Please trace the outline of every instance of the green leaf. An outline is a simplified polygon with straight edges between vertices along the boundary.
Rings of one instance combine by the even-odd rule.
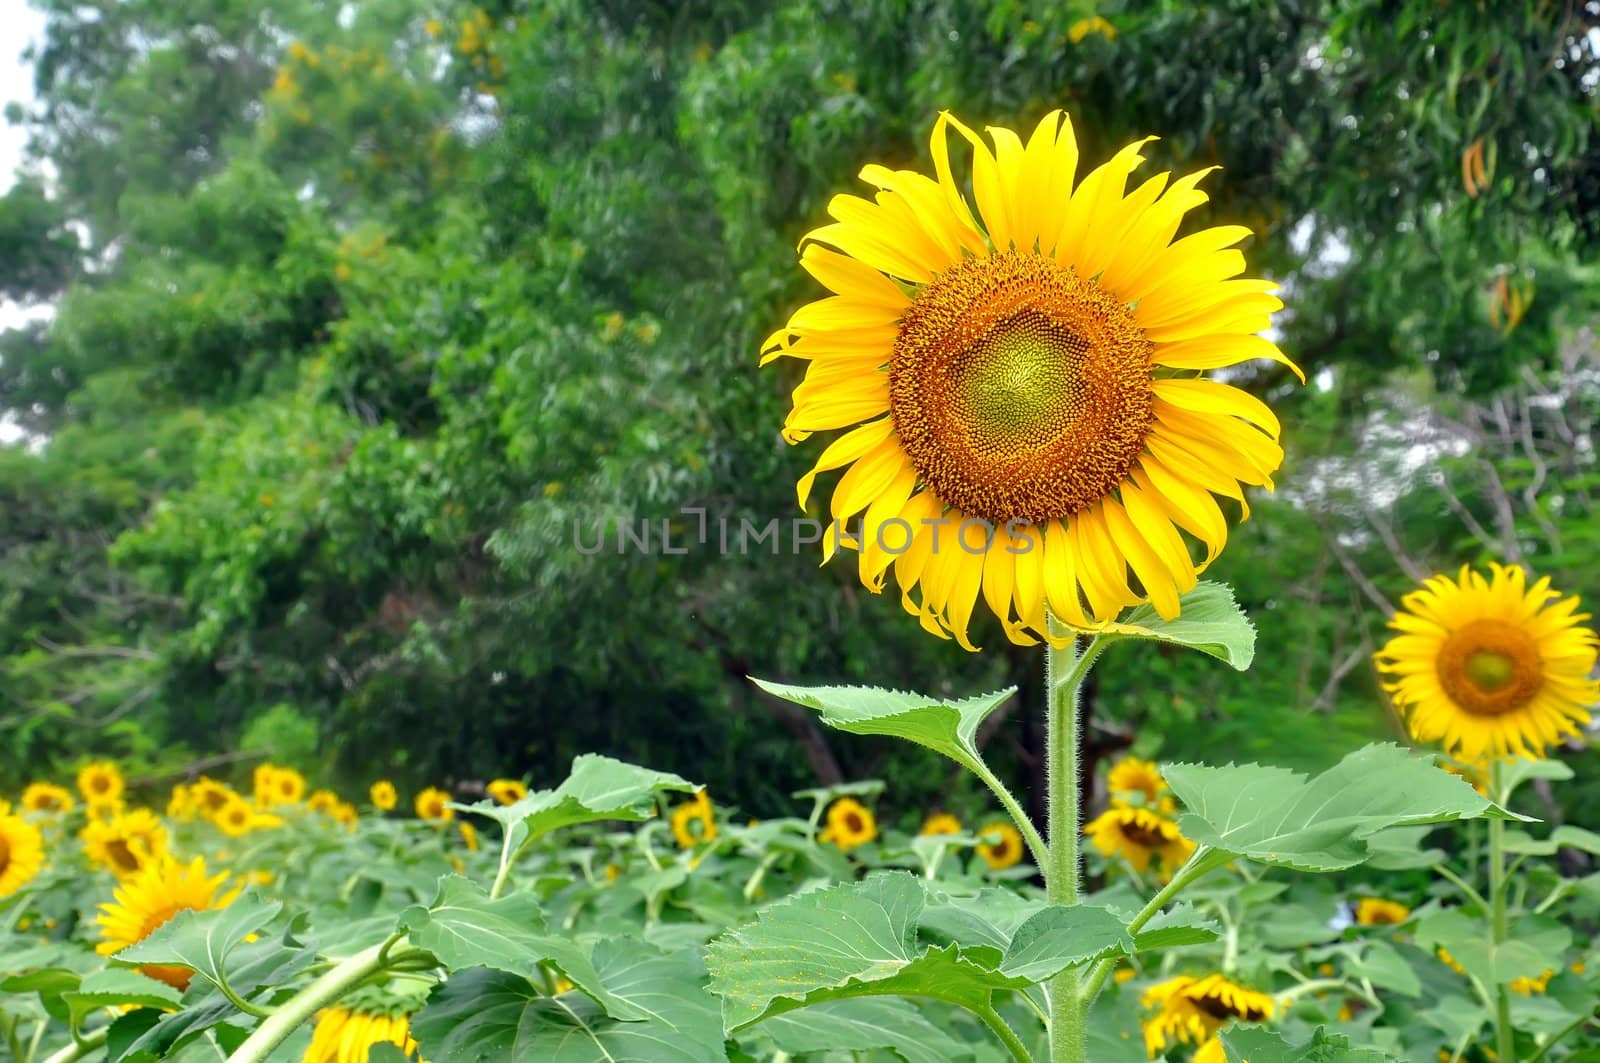
[[[132,970],[113,968],[88,974],[76,989],[62,994],[62,1000],[68,1006],[73,1026],[80,1025],[85,1017],[101,1009],[121,1005],[170,1010],[178,1009],[181,994],[173,987]]]
[[[907,872],[892,872],[794,896],[761,911],[756,921],[720,935],[707,947],[712,991],[722,997],[723,1024],[730,1033],[766,1017],[825,1000],[878,995],[930,996],[971,1008],[984,1007],[995,988],[1025,988],[1029,980],[1007,976],[996,970],[1001,953],[985,946],[965,950],[956,945],[917,950],[916,928],[925,901],[921,883]]]
[[[909,1063],[942,1063],[973,1058],[973,1050],[930,1021],[912,1002],[891,998],[864,998],[826,1001],[803,1012],[777,1015],[763,1021],[758,1028],[780,1051],[793,1055],[812,1053],[862,1052],[877,1049],[891,1050]]]
[[[932,696],[867,687],[835,686],[809,687],[790,686],[753,678],[752,682],[771,695],[817,711],[823,724],[851,734],[897,737],[927,747],[971,769],[982,761],[976,742],[976,733],[983,720],[1013,695],[1014,687],[991,694],[954,701],[944,700]]]
[[[1430,826],[1386,829],[1368,839],[1369,856],[1368,865],[1375,869],[1395,871],[1420,869],[1435,866],[1446,858],[1446,853],[1439,848],[1422,849],[1422,842],[1434,828]]]
[[[589,997],[571,992],[552,997],[541,995],[528,980],[505,971],[477,968],[460,971],[435,990],[428,1005],[412,1018],[411,1032],[421,1045],[423,1058],[458,1063],[499,1063],[506,1060],[538,1060],[542,1063],[592,1063],[596,1060],[631,1060],[667,1063],[709,1063],[725,1059],[722,1028],[713,999],[701,988],[702,967],[691,953],[661,954],[639,940],[605,940],[596,945],[593,960],[610,996],[628,1000],[641,1021],[624,1022],[606,1014]]]
[[[583,754],[574,759],[569,777],[554,789],[532,792],[511,805],[503,807],[492,801],[450,806],[497,820],[512,833],[512,847],[564,827],[605,820],[644,821],[655,816],[657,795],[663,792],[692,793],[699,788],[674,774],[650,770],[596,754]]]
[[[1544,856],[1554,855],[1560,848],[1574,848],[1593,855],[1600,855],[1600,834],[1582,828],[1564,825],[1555,828],[1545,839],[1536,839],[1525,832],[1509,830],[1504,834],[1504,851],[1510,854]]]
[[[223,981],[227,957],[234,948],[272,921],[283,907],[278,902],[266,902],[251,891],[241,896],[225,907],[201,911],[187,910],[180,912],[140,942],[116,953],[111,959],[118,964],[156,964],[188,967],[214,985]]]
[[[1080,905],[1070,906],[1053,905],[1042,910],[1017,929],[1000,965],[1001,973],[1035,983],[1045,981],[1069,967],[1113,955],[1133,952],[1134,942],[1124,927],[1122,919],[1105,908]]]
[[[1286,769],[1251,764],[1221,768],[1187,764],[1168,765],[1164,773],[1169,786],[1189,810],[1179,820],[1185,836],[1217,851],[1303,871],[1319,872],[1345,869],[1361,863],[1370,855],[1368,839],[1384,829],[1490,816],[1521,819],[1491,803],[1460,778],[1438,769],[1430,758],[1391,744],[1370,745],[1345,757],[1339,764],[1311,779]]]
[[[1348,973],[1355,977],[1368,979],[1375,987],[1411,997],[1420,996],[1422,987],[1418,975],[1394,947],[1384,941],[1372,941],[1362,953],[1347,964]]]
[[[1519,978],[1537,979],[1547,970],[1564,966],[1563,956],[1571,943],[1571,930],[1546,918],[1526,917],[1518,920],[1511,928],[1508,940],[1497,945],[1492,942],[1483,923],[1453,909],[1434,913],[1418,920],[1413,933],[1417,944],[1430,952],[1438,948],[1444,948],[1457,963],[1489,986],[1507,984]]]
[[[1203,916],[1191,904],[1183,903],[1153,917],[1134,937],[1134,952],[1143,952],[1205,944],[1216,940],[1219,936],[1215,923]]]
[[[1104,629],[1104,636],[1154,639],[1195,649],[1221,660],[1238,670],[1247,670],[1253,660],[1256,631],[1237,603],[1231,588],[1224,584],[1204,581],[1180,599],[1180,615],[1172,620],[1164,620],[1149,603],[1138,607]]]
[[[1041,901],[1031,900],[1011,889],[985,888],[970,896],[930,893],[927,905],[919,919],[919,930],[924,935],[932,934],[945,942],[966,945],[987,945],[1003,953],[1008,948],[1018,928],[1045,907]]]
[[[46,1013],[59,1022],[66,1023],[69,1017],[68,1007],[62,1000],[63,994],[76,990],[83,976],[72,970],[51,967],[11,976],[0,981],[0,994],[16,994],[36,992]]]
[[[636,1020],[647,1017],[637,1007],[611,993],[602,982],[589,956],[571,938],[549,932],[543,910],[531,895],[517,892],[493,901],[482,888],[459,875],[441,877],[437,897],[427,909],[417,905],[400,914],[399,927],[408,931],[411,944],[429,951],[451,972],[477,967],[489,967],[537,982],[543,978],[542,964],[551,964],[583,991],[595,999],[613,1019]]]
[[[1347,1036],[1329,1033],[1319,1026],[1308,1042],[1292,1044],[1274,1031],[1265,1027],[1236,1025],[1223,1030],[1220,1035],[1228,1063],[1390,1063],[1394,1058],[1374,1049],[1360,1049],[1352,1047]]]

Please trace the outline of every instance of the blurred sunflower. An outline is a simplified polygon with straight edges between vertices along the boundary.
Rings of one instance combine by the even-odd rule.
[[[860,579],[880,592],[893,566],[905,607],[928,630],[971,649],[968,624],[980,594],[1014,643],[1066,640],[1047,628],[1046,609],[1073,628],[1094,629],[1143,600],[1169,619],[1226,542],[1227,522],[1213,495],[1244,503],[1244,485],[1266,485],[1282,460],[1278,420],[1260,399],[1197,373],[1266,357],[1296,369],[1262,332],[1281,305],[1272,282],[1243,278],[1242,225],[1206,229],[1173,241],[1185,214],[1208,199],[1196,186],[1209,170],[1125,188],[1148,139],[1129,145],[1074,185],[1080,158],[1070,118],[1052,110],[1025,143],[1011,129],[990,127],[995,150],[946,112],[933,126],[932,155],[937,177],[869,164],[860,177],[878,189],[873,201],[841,194],[828,205],[835,222],[807,233],[800,264],[834,294],[800,308],[763,346],[763,364],[782,355],[810,362],[783,428],[786,441],[847,427],[797,484],[803,509],[818,473],[848,467],[834,488],[830,515],[839,523],[863,515],[859,540],[833,530],[823,538],[824,561],[842,545],[859,549]],[[971,144],[975,215],[951,170],[948,132]],[[1204,548],[1197,562],[1183,531]]]
[[[379,780],[371,785],[369,792],[369,797],[375,808],[382,812],[392,811],[398,805],[398,795],[393,783],[388,780]]]
[[[225,784],[205,776],[201,776],[190,786],[190,796],[197,810],[208,816],[216,814],[234,795],[234,791]]]
[[[100,954],[109,956],[143,940],[182,911],[214,909],[227,906],[237,894],[237,890],[218,896],[218,890],[229,877],[225,872],[208,878],[204,859],[198,857],[188,864],[181,863],[167,853],[149,862],[140,871],[123,881],[115,891],[113,903],[102,904],[97,922],[103,940],[96,948]],[[187,989],[193,972],[184,966],[144,965],[138,968],[141,973],[183,990]]]
[[[1356,905],[1355,917],[1357,925],[1372,926],[1397,925],[1405,922],[1411,913],[1411,909],[1401,903],[1378,898],[1362,898]]]
[[[335,1007],[319,1012],[310,1044],[301,1063],[364,1063],[372,1046],[384,1043],[396,1045],[408,1056],[419,1051],[419,1045],[410,1036],[408,1015],[373,1012]]]
[[[1087,824],[1083,830],[1099,852],[1108,857],[1120,855],[1138,874],[1146,873],[1153,858],[1160,858],[1164,873],[1169,874],[1187,860],[1194,847],[1193,843],[1184,838],[1175,823],[1147,809],[1124,807],[1112,807]]]
[[[192,788],[186,784],[179,783],[173,786],[170,793],[166,811],[167,818],[175,820],[186,821],[192,818],[197,808]]]
[[[828,809],[826,815],[827,827],[817,836],[821,842],[832,842],[845,852],[877,838],[877,825],[873,813],[853,797],[846,796],[837,800]]]
[[[299,772],[291,768],[280,768],[273,773],[268,804],[277,805],[296,805],[302,800],[306,786],[304,778]]]
[[[122,774],[114,763],[107,761],[96,761],[85,764],[79,771],[76,780],[78,791],[87,803],[108,802],[118,800],[124,792],[125,784]]]
[[[90,822],[108,823],[124,813],[126,807],[121,797],[104,800],[93,800],[85,802],[84,810],[86,819]]]
[[[1590,720],[1590,707],[1600,700],[1600,683],[1592,678],[1600,639],[1586,626],[1576,597],[1562,598],[1545,577],[1529,588],[1523,569],[1491,564],[1489,578],[1464,566],[1454,580],[1439,574],[1405,597],[1389,626],[1398,632],[1376,656],[1380,670],[1393,680],[1385,685],[1418,742],[1440,742],[1446,750],[1466,761],[1513,756],[1542,757],[1548,748],[1577,735]]]
[[[936,813],[927,817],[919,831],[919,835],[926,836],[956,835],[961,833],[962,829],[961,821],[954,815],[947,813]]]
[[[476,828],[470,823],[462,821],[457,825],[466,848],[473,853],[479,850],[479,840]]]
[[[1275,1005],[1270,996],[1235,983],[1219,973],[1201,977],[1179,976],[1151,986],[1140,997],[1145,1009],[1154,1009],[1156,1013],[1143,1021],[1143,1030],[1148,1054],[1154,1059],[1172,1045],[1186,1043],[1204,1047],[1230,1020],[1258,1024],[1274,1015]]]
[[[1108,772],[1107,787],[1113,796],[1113,803],[1120,805],[1128,805],[1126,798],[1135,794],[1142,795],[1141,806],[1170,814],[1176,807],[1171,797],[1166,794],[1166,784],[1155,763],[1130,756],[1119,760]]]
[[[680,848],[689,849],[699,844],[715,840],[717,836],[717,826],[713,807],[706,789],[702,787],[692,800],[681,803],[672,810],[671,817],[671,826],[674,837]]]
[[[50,783],[36,782],[25,787],[20,799],[21,807],[28,811],[55,814],[61,814],[69,812],[76,806],[72,793],[64,787]]]
[[[338,795],[327,789],[318,789],[310,794],[306,801],[306,808],[312,812],[332,817],[340,802]]]
[[[250,832],[258,826],[261,815],[257,808],[240,796],[234,793],[210,818],[216,827],[229,837],[240,837]]]
[[[352,804],[341,800],[330,814],[336,823],[348,829],[354,829],[359,821],[359,810]]]
[[[510,805],[526,796],[528,792],[526,784],[519,780],[509,779],[495,779],[486,786],[486,793],[500,805]]]
[[[127,878],[166,855],[168,847],[168,833],[157,817],[147,809],[134,809],[115,816],[107,821],[90,821],[81,832],[84,853],[91,862],[107,869],[120,878]]]
[[[13,895],[36,876],[44,864],[43,840],[39,829],[16,814],[0,808],[0,899]]]
[[[1024,853],[1022,836],[1010,822],[995,822],[984,826],[977,833],[983,839],[977,847],[978,854],[987,864],[991,870],[1003,870],[1019,864]]]
[[[415,812],[420,819],[431,821],[446,821],[453,820],[455,815],[454,810],[445,806],[450,800],[450,794],[440,789],[429,786],[417,794],[414,801]]]
[[[1510,981],[1508,988],[1513,992],[1523,995],[1543,994],[1555,973],[1554,969],[1546,969],[1538,978],[1519,977]]]

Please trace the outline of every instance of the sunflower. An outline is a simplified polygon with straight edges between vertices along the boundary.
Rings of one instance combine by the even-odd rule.
[[[1541,758],[1549,747],[1578,734],[1590,719],[1590,708],[1600,697],[1600,685],[1592,677],[1600,639],[1583,622],[1576,597],[1562,598],[1544,578],[1528,588],[1522,569],[1491,564],[1489,577],[1463,566],[1455,580],[1441,574],[1425,581],[1423,588],[1407,595],[1389,625],[1398,632],[1377,655],[1378,667],[1393,680],[1385,685],[1418,742],[1439,741],[1450,753],[1467,762],[1518,755]]]
[[[392,811],[398,805],[398,795],[393,783],[388,780],[379,780],[371,785],[369,792],[369,797],[375,808],[382,812]]]
[[[0,810],[0,898],[9,897],[22,888],[37,875],[44,863],[43,840],[39,829],[16,814]]]
[[[693,800],[681,803],[673,809],[671,816],[671,826],[674,837],[680,848],[689,849],[699,844],[713,841],[717,836],[717,826],[713,807],[705,787],[697,791]]]
[[[240,837],[265,824],[261,821],[266,818],[251,804],[241,796],[234,794],[210,817],[212,822],[225,834],[230,837]]]
[[[266,761],[254,767],[252,775],[252,784],[253,796],[257,804],[265,806],[271,804],[275,793],[275,776],[279,770],[277,766]]]
[[[821,841],[835,843],[841,850],[846,851],[873,840],[877,835],[876,819],[871,811],[853,797],[843,797],[833,803],[826,812],[827,827],[818,836]]]
[[[1126,807],[1112,807],[1087,824],[1083,831],[1104,856],[1121,856],[1138,873],[1146,873],[1153,858],[1160,858],[1164,872],[1169,874],[1186,860],[1194,848],[1193,843],[1184,838],[1175,823],[1147,809]]]
[[[310,811],[331,817],[340,803],[340,798],[334,792],[324,789],[318,789],[310,794],[306,801],[306,807]]]
[[[454,810],[445,806],[450,799],[450,795],[442,789],[430,787],[418,793],[414,801],[414,806],[417,816],[424,820],[437,821],[446,821],[454,819]]]
[[[1508,988],[1512,991],[1522,995],[1543,994],[1555,973],[1554,969],[1546,969],[1538,978],[1519,977],[1510,981]]]
[[[201,776],[190,787],[190,796],[197,810],[206,815],[211,816],[221,810],[236,793],[225,784],[205,776]]]
[[[1122,759],[1109,770],[1106,788],[1113,794],[1113,803],[1123,807],[1128,804],[1126,798],[1137,794],[1142,796],[1141,807],[1157,809],[1169,815],[1176,807],[1171,797],[1167,795],[1165,781],[1154,763],[1130,756]]]
[[[1067,639],[1047,629],[1046,610],[1074,628],[1092,630],[1146,599],[1167,619],[1225,543],[1228,525],[1213,495],[1244,503],[1243,485],[1267,485],[1282,459],[1277,417],[1245,391],[1197,374],[1262,357],[1293,365],[1261,333],[1280,304],[1271,282],[1243,278],[1242,225],[1206,229],[1173,242],[1184,215],[1208,199],[1196,186],[1208,169],[1169,181],[1163,174],[1125,192],[1146,140],[1129,145],[1074,185],[1079,153],[1070,119],[1052,110],[1025,144],[1008,128],[990,128],[996,151],[947,113],[934,124],[931,149],[938,179],[870,164],[860,177],[879,189],[873,201],[841,194],[828,207],[835,221],[806,235],[800,264],[835,295],[801,307],[763,346],[763,363],[784,355],[810,362],[783,430],[788,442],[847,427],[797,484],[802,508],[819,473],[847,467],[830,500],[834,528],[822,538],[824,561],[842,545],[858,549],[861,582],[880,592],[893,566],[905,608],[930,631],[973,650],[967,629],[979,594],[1015,643]],[[972,147],[975,216],[949,165],[951,128]],[[841,524],[860,516],[859,536],[842,535]],[[1198,562],[1184,531],[1204,548]]]
[[[1270,996],[1237,984],[1219,973],[1201,977],[1179,976],[1152,986],[1143,993],[1140,1003],[1156,1012],[1143,1022],[1143,1031],[1148,1053],[1153,1059],[1173,1044],[1186,1043],[1204,1046],[1230,1021],[1256,1023],[1271,1018],[1276,1006]]]
[[[64,787],[49,783],[37,782],[29,785],[24,789],[20,799],[22,808],[28,811],[55,814],[63,814],[71,811],[76,806],[71,792]]]
[[[153,862],[159,861],[168,851],[168,835],[166,829],[152,812],[146,809],[135,809],[117,815],[108,821],[90,821],[81,833],[84,852],[91,862],[107,869],[120,878],[134,875]]]
[[[526,796],[528,792],[528,786],[520,780],[508,779],[497,779],[487,784],[486,791],[499,805],[510,805]]]
[[[365,1063],[372,1046],[383,1043],[395,1044],[408,1056],[418,1052],[420,1046],[410,1037],[408,1016],[404,1014],[375,1013],[336,1007],[319,1012],[310,1045],[302,1059],[302,1063]]]
[[[475,852],[479,850],[479,840],[476,828],[470,823],[462,821],[457,825],[463,841],[468,851]]]
[[[954,835],[960,834],[963,828],[960,820],[954,815],[947,813],[935,813],[928,816],[919,830],[919,836],[931,836]]]
[[[1397,902],[1376,898],[1363,898],[1357,903],[1355,915],[1356,923],[1362,926],[1373,926],[1396,925],[1403,923],[1411,915],[1411,909]]]
[[[359,810],[352,804],[341,800],[330,813],[335,822],[348,829],[354,829],[359,821]]]
[[[97,919],[103,941],[96,947],[99,953],[109,956],[144,939],[179,913],[186,910],[207,910],[224,907],[233,900],[237,890],[218,897],[218,888],[229,878],[225,872],[208,878],[204,859],[198,857],[186,866],[166,853],[123,881],[115,891],[115,902],[100,905],[101,913]],[[193,972],[184,966],[144,965],[139,968],[140,972],[182,990],[187,989]]]
[[[299,772],[291,768],[280,768],[273,772],[267,805],[294,805],[300,802],[305,792],[305,780]]]
[[[1445,948],[1440,947],[1436,949],[1437,957],[1443,964],[1459,975],[1466,976],[1467,973],[1465,969]]]
[[[992,870],[1003,870],[1019,863],[1024,855],[1023,841],[1019,832],[1012,824],[1005,822],[995,822],[984,826],[977,832],[982,839],[977,848],[977,852]]]
[[[84,810],[86,819],[91,822],[109,823],[124,813],[126,807],[121,797],[102,800],[89,800],[85,802]]]
[[[184,821],[191,820],[197,808],[193,787],[180,783],[173,786],[170,793],[166,813],[169,819]]]
[[[76,781],[79,792],[87,803],[109,802],[120,798],[125,788],[124,779],[116,765],[108,761],[96,761],[85,764],[78,772]]]

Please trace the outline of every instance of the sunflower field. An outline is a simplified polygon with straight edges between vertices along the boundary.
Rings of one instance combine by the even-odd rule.
[[[0,268],[0,1058],[22,1063],[676,1063],[1411,1063],[1600,1063],[1600,268],[1600,4],[1590,0],[1106,0],[476,0],[28,0],[1,11]]]

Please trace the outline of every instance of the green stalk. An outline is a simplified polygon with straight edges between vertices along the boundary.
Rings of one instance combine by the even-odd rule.
[[[1497,817],[1489,820],[1489,883],[1492,918],[1491,941],[1496,948],[1505,943],[1508,935],[1508,921],[1506,907],[1507,886],[1504,861],[1504,820]],[[1513,1060],[1514,1034],[1511,1023],[1509,987],[1502,982],[1495,987],[1496,1032],[1498,1059]],[[1502,790],[1500,762],[1496,759],[1491,766],[1491,791],[1497,804],[1504,805],[1507,796]]]
[[[1048,812],[1048,863],[1044,870],[1049,903],[1070,906],[1079,902],[1081,809],[1079,799],[1080,746],[1079,697],[1083,679],[1106,644],[1098,638],[1080,655],[1075,638],[1061,648],[1046,647]],[[1088,1005],[1081,991],[1082,973],[1073,967],[1052,978],[1045,988],[1051,1012],[1050,1033],[1052,1063],[1085,1063],[1087,1056],[1086,1024]],[[1052,618],[1052,632],[1060,631]]]
[[[334,1003],[366,979],[390,964],[396,964],[414,956],[427,955],[423,950],[397,946],[398,938],[391,939],[362,951],[337,964],[279,1007],[263,1021],[229,1058],[229,1063],[261,1063],[300,1026],[311,1019],[319,1010]]]
[[[1017,1035],[991,1005],[980,1009],[973,1009],[973,1013],[979,1017],[1004,1044],[1017,1063],[1033,1063],[1032,1056]]]
[[[73,1063],[101,1046],[106,1042],[109,1030],[109,1025],[77,1038],[72,1042],[47,1058],[44,1063]]]
[[[1186,862],[1165,886],[1161,888],[1130,922],[1127,928],[1129,935],[1135,934],[1160,912],[1185,887],[1222,863],[1208,846],[1198,846]],[[1113,957],[1099,961],[1093,967],[1082,994],[1086,1007],[1094,1002],[1121,957]]]

